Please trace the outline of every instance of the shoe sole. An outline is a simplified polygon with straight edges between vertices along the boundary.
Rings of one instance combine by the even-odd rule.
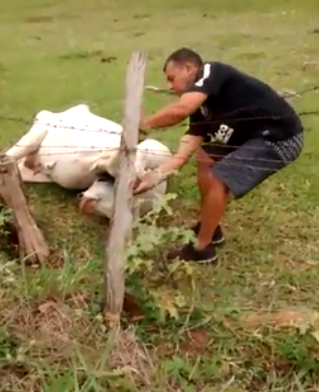
[[[180,260],[176,257],[177,258],[171,258],[167,257],[168,260],[171,261],[177,260],[181,261],[192,262],[199,264],[209,264],[213,263],[218,260],[218,255],[216,254],[215,256],[209,259],[203,260]]]
[[[220,245],[224,243],[225,241],[225,237],[222,237],[222,238],[216,241],[213,240],[212,243],[214,245]]]
[[[196,263],[201,264],[210,264],[216,261],[217,261],[218,257],[218,255],[217,255],[212,258],[207,260],[203,260],[195,261]]]
[[[223,237],[216,241],[217,240],[213,240],[210,242],[214,245],[221,245],[225,242],[225,238],[223,235]],[[198,233],[197,230],[196,232],[195,230],[194,233],[197,237]]]

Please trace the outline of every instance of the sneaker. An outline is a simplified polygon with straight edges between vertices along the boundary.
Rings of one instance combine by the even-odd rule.
[[[200,250],[196,249],[192,243],[184,245],[181,249],[169,251],[168,258],[170,260],[176,259],[186,261],[194,261],[201,264],[206,264],[211,263],[217,260],[217,253],[214,245],[210,244],[204,249]]]
[[[220,245],[225,242],[225,238],[220,225],[218,225],[212,238],[212,244],[216,245]],[[197,235],[198,235],[200,228],[200,222],[198,222],[193,226],[192,225],[191,230],[193,230],[196,236]]]

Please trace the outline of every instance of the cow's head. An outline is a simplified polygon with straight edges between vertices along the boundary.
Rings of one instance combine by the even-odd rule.
[[[103,170],[109,174],[100,175],[95,181],[89,189],[82,193],[79,207],[82,214],[89,215],[100,215],[111,218],[113,211],[114,199],[115,177],[118,173],[120,155],[116,154],[112,157],[111,161],[105,160],[102,154],[98,160],[97,166],[100,171]],[[136,178],[141,178],[144,173],[157,167],[172,155],[170,150],[163,144],[153,139],[146,139],[138,145],[135,161],[135,168]],[[167,182],[165,181],[149,191],[133,197],[133,208],[135,216],[139,216],[143,215],[152,209],[154,203],[157,199],[165,194],[167,186]]]
[[[80,212],[84,215],[98,215],[111,219],[113,211],[115,196],[115,179],[98,178],[89,189],[82,193],[79,206]],[[134,219],[144,215],[151,210],[158,199],[166,193],[167,186],[167,182],[165,181],[151,190],[139,195],[133,196],[133,213]]]
[[[110,219],[111,218],[114,199],[115,179],[107,173],[104,173],[99,176],[87,190],[81,194],[80,199],[79,208],[81,213],[85,215],[101,215],[106,217]]]

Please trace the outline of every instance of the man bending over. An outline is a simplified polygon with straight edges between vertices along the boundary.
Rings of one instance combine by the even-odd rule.
[[[303,147],[303,129],[300,119],[292,107],[269,86],[263,82],[242,72],[230,65],[219,62],[204,62],[199,54],[190,49],[183,48],[171,53],[164,65],[164,72],[170,89],[180,96],[176,103],[166,106],[153,115],[141,120],[140,130],[146,132],[158,128],[174,126],[189,117],[189,129],[181,139],[179,148],[176,154],[169,158],[155,170],[146,174],[135,187],[134,194],[146,191],[187,163],[191,156],[196,152],[197,164],[197,180],[201,198],[200,211],[200,221],[192,228],[197,236],[196,244],[188,243],[178,250],[172,251],[169,257],[206,263],[216,260],[217,256],[215,246],[224,240],[220,222],[231,195],[238,200],[272,175],[285,167],[299,156]]]

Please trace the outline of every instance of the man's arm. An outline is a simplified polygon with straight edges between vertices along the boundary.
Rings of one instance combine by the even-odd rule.
[[[199,148],[203,141],[203,137],[189,134],[185,134],[180,140],[180,144],[178,150],[174,155],[164,162],[158,166],[158,171],[165,177],[166,177],[176,170],[180,169],[183,166],[187,163],[197,148]]]
[[[181,122],[193,113],[207,100],[208,96],[218,96],[224,83],[228,77],[229,71],[225,66],[220,63],[215,62],[205,64],[203,68],[203,74],[194,84],[189,87],[176,103],[171,104],[163,108],[153,115],[148,117],[141,121],[140,128],[141,131],[146,133],[153,129],[168,127],[173,126]]]
[[[140,131],[149,131],[152,129],[162,128],[166,127],[173,126],[181,122],[188,117],[198,109],[206,100],[208,96],[205,92],[194,91],[196,92],[188,92],[184,94],[180,97],[178,101],[165,107],[161,109],[156,113],[144,119],[140,125]]]
[[[203,137],[186,134],[181,139],[179,147],[177,153],[170,157],[166,160],[154,170],[145,174],[141,181],[136,186],[133,193],[136,194],[142,193],[152,188],[161,182],[166,180],[169,176],[186,164],[192,155],[200,146],[203,140]]]
[[[190,115],[189,127],[187,131],[184,135],[180,140],[179,146],[177,152],[171,157],[162,164],[158,166],[157,171],[165,179],[171,174],[186,164],[194,152],[207,138],[207,125],[205,124],[205,120],[202,114],[198,108],[195,112]]]

